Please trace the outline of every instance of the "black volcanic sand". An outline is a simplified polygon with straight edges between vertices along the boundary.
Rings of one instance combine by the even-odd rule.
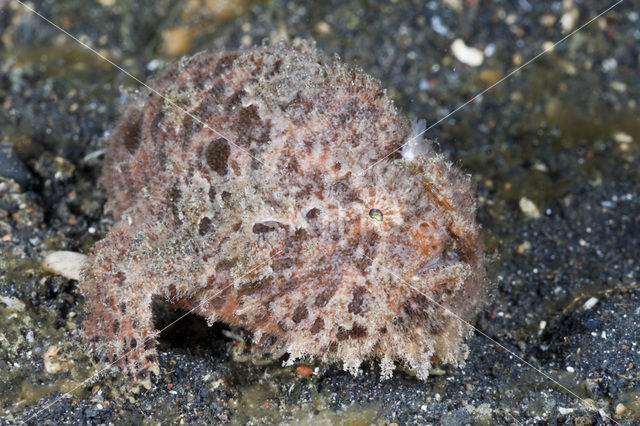
[[[640,424],[640,291],[638,283],[640,251],[640,115],[637,102],[640,97],[640,21],[638,1],[627,0],[605,16],[430,130],[427,135],[454,161],[474,176],[495,298],[477,320],[478,330],[505,346],[500,347],[477,332],[468,342],[471,351],[465,369],[443,369],[423,383],[401,372],[381,382],[377,366],[367,364],[355,379],[335,365],[307,364],[314,372],[308,377],[278,363],[262,366],[232,360],[233,343],[222,324],[209,328],[197,317],[187,317],[162,335],[160,357],[161,372],[150,389],[138,388],[120,374],[104,374],[89,382],[80,383],[103,366],[87,356],[78,339],[83,302],[74,282],[44,272],[38,264],[46,250],[86,251],[107,232],[111,220],[101,214],[105,196],[95,185],[101,162],[100,138],[120,112],[126,94],[139,85],[11,0],[0,1],[0,365],[0,412],[4,423],[54,424],[293,423],[324,424],[610,424],[609,415],[622,424]],[[337,54],[377,77],[402,110],[431,124],[607,7],[602,1],[394,1],[258,2],[192,1],[192,8],[173,0],[131,2],[118,0],[33,2],[36,9],[142,79],[188,52],[234,49],[281,38],[313,38],[329,54]],[[485,51],[483,65],[472,68],[455,58],[449,46],[458,38]],[[182,313],[158,306],[157,325],[168,324]],[[511,350],[539,371],[510,355]],[[71,396],[60,398],[64,392],[76,387]]]

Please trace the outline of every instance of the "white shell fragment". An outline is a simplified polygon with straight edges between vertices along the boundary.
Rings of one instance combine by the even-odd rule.
[[[483,52],[479,49],[467,46],[462,39],[457,39],[452,43],[451,48],[452,52],[457,59],[461,62],[467,65],[474,67],[480,66],[483,62],[484,58]]]
[[[81,270],[88,256],[80,253],[69,251],[56,251],[58,252],[53,252],[46,256],[42,263],[42,267],[49,272],[61,275],[70,279],[79,280]]]
[[[599,299],[595,297],[592,297],[586,301],[583,306],[584,311],[585,310],[588,310],[592,308],[598,303]]]

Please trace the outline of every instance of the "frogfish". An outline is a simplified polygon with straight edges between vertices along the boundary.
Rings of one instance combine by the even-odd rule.
[[[288,363],[304,358],[341,363],[344,369],[357,374],[364,360],[379,364],[381,377],[388,378],[398,365],[424,380],[436,364],[463,365],[471,323],[488,298],[482,242],[470,177],[454,166],[422,136],[423,122],[412,123],[398,110],[378,81],[338,59],[329,59],[309,41],[220,53],[201,53],[180,61],[149,81],[148,87],[131,96],[118,122],[104,137],[105,157],[99,183],[107,195],[105,210],[115,220],[107,235],[77,264],[79,287],[86,299],[82,333],[89,349],[136,378],[158,370],[152,303],[159,298],[207,319],[248,330],[254,348],[280,346],[289,354]],[[51,269],[64,273],[55,263],[55,254],[46,261]]]

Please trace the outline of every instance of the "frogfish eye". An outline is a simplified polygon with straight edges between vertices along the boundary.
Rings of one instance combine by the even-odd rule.
[[[379,221],[383,221],[383,214],[380,209],[372,208],[369,212],[369,216],[374,219]]]

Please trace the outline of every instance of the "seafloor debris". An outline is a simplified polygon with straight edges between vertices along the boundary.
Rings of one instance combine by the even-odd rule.
[[[294,46],[280,45],[239,52],[197,55],[168,70],[149,84],[164,96],[147,90],[135,96],[107,139],[102,184],[109,200],[105,209],[117,220],[106,237],[96,244],[81,275],[80,287],[87,299],[84,330],[88,346],[136,376],[156,367],[155,335],[150,304],[156,296],[206,317],[209,322],[221,321],[251,330],[256,347],[283,345],[290,354],[289,363],[305,355],[342,363],[354,374],[364,359],[378,359],[387,378],[398,361],[424,379],[435,361],[459,365],[468,353],[462,340],[471,330],[450,312],[469,322],[485,302],[486,292],[481,239],[475,220],[475,203],[468,178],[427,147],[373,79],[337,61],[327,60],[307,42]],[[411,149],[396,152],[411,137]]]

